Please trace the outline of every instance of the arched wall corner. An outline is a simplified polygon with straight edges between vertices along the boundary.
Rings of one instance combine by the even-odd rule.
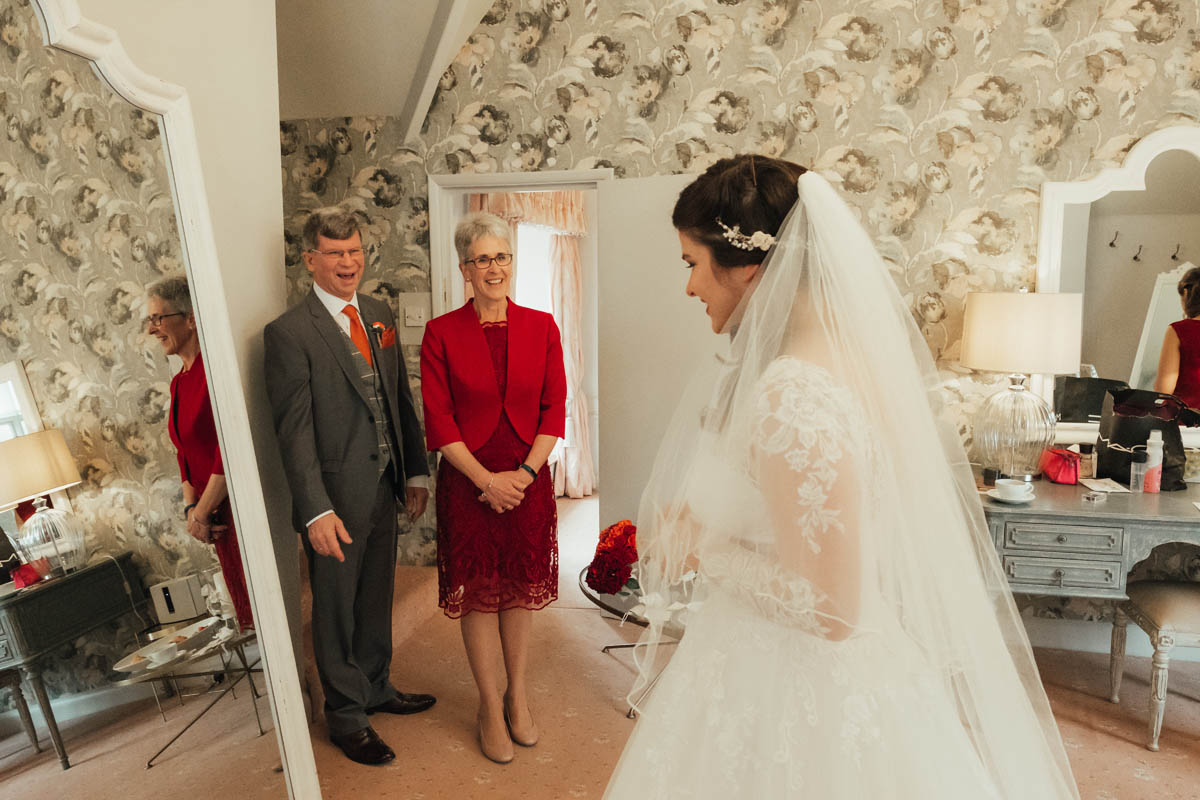
[[[240,539],[268,682],[278,744],[290,796],[294,798],[317,798],[321,796],[289,629],[245,399],[203,177],[194,120],[186,90],[151,76],[135,66],[112,29],[85,19],[76,0],[30,0],[41,22],[45,44],[85,57],[120,96],[141,109],[159,115],[187,273],[190,282],[224,462],[232,479],[228,488],[241,534]]]

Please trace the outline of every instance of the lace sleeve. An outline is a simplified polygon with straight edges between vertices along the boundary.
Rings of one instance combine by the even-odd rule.
[[[775,578],[759,590],[777,596],[781,605],[807,611],[813,631],[833,640],[851,635],[860,621],[863,553],[859,532],[862,506],[860,458],[853,451],[861,446],[853,398],[824,369],[789,357],[776,361],[762,376],[754,413],[749,445],[749,470],[763,495],[774,539]]]

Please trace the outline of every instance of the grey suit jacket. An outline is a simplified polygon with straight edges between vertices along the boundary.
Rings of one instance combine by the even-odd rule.
[[[306,298],[264,328],[266,384],[293,504],[293,524],[298,532],[305,532],[308,521],[332,508],[352,531],[368,523],[378,481],[378,449],[375,427],[364,390],[341,330],[312,290]],[[393,330],[396,323],[388,305],[374,298],[359,293],[358,302],[375,363],[381,376],[386,406],[399,447],[391,462],[398,494],[403,495],[406,478],[429,473],[420,425],[413,403],[399,342],[387,348],[372,324],[378,322]]]

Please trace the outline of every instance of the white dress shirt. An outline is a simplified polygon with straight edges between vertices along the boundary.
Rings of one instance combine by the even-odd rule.
[[[362,316],[359,306],[357,293],[349,300],[344,300],[331,294],[314,283],[312,287],[314,293],[331,315],[335,322],[346,336],[350,339],[350,317],[342,311],[346,305],[352,305],[358,313],[361,322]],[[406,480],[406,487],[429,489],[430,481],[429,476],[424,475],[412,476]],[[335,512],[332,508],[316,516],[308,522],[306,526],[311,526],[316,520]]]

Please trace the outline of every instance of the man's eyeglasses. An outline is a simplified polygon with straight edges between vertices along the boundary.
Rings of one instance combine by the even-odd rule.
[[[357,260],[362,258],[364,254],[363,248],[355,248],[346,250],[320,250],[314,249],[310,251],[331,259],[340,260],[345,256],[349,256],[353,260]]]
[[[143,330],[148,330],[159,327],[164,319],[177,316],[187,316],[182,312],[173,312],[171,313],[150,315],[143,318],[142,323]]]
[[[462,263],[480,270],[489,269],[493,260],[497,266],[504,267],[509,266],[512,262],[512,253],[498,253],[494,256],[481,256],[474,259],[466,259]]]

